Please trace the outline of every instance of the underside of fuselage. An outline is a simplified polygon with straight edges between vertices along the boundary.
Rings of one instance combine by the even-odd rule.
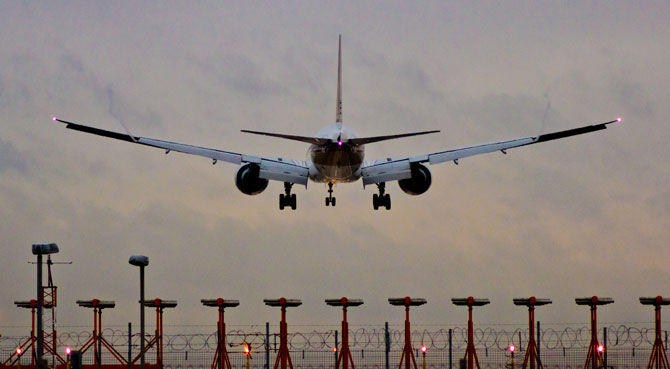
[[[309,153],[311,163],[310,170],[310,179],[316,182],[353,182],[358,180],[361,175],[361,167],[364,157],[364,147],[361,145],[352,145],[340,142],[338,143],[330,143],[323,145],[314,145],[310,146]]]

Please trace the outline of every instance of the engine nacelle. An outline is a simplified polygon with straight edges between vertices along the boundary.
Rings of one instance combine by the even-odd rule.
[[[238,189],[243,193],[249,195],[257,195],[264,191],[268,185],[268,179],[259,178],[260,168],[257,164],[249,163],[241,166],[238,170],[236,176],[235,183]]]
[[[399,180],[398,183],[400,188],[406,193],[412,195],[419,195],[425,193],[429,188],[431,184],[432,180],[431,174],[429,169],[425,166],[419,163],[412,163],[411,166],[411,177],[406,179]]]

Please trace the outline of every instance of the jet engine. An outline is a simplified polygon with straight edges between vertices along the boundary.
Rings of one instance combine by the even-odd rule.
[[[268,185],[268,179],[259,178],[260,168],[257,164],[251,163],[241,165],[236,174],[235,184],[242,193],[249,195],[257,195],[264,191]]]
[[[411,166],[411,177],[406,179],[399,180],[398,183],[400,188],[406,193],[410,195],[419,195],[425,193],[429,188],[431,184],[432,180],[431,174],[429,169],[425,166],[419,163],[412,163]]]

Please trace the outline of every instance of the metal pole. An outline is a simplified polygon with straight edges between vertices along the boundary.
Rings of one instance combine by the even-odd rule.
[[[43,259],[42,254],[37,254],[37,302],[38,300],[37,308],[37,349],[37,368],[43,368],[42,359],[44,351],[43,348],[43,308],[44,302],[42,290],[42,265]]]
[[[604,349],[603,358],[603,364],[605,368],[606,369],[608,365],[607,354],[607,327],[603,327],[603,345]]]
[[[448,334],[448,344],[449,348],[448,349],[449,369],[452,369],[453,360],[452,359],[452,329],[449,329]]]
[[[270,351],[270,344],[269,340],[270,336],[269,329],[269,322],[266,322],[266,330],[265,349],[266,350],[265,357],[265,369],[269,369]]]
[[[540,347],[542,342],[540,340],[540,322],[538,319],[537,324],[537,366],[538,368],[542,368],[542,360],[540,360]]]
[[[337,368],[338,350],[338,332],[339,331],[335,330],[334,335],[335,346],[334,347],[334,352],[335,368]],[[343,364],[343,368],[347,369],[346,368],[346,365],[348,364],[344,363]],[[349,359],[347,358],[342,358],[346,360],[345,361]]]
[[[389,369],[389,362],[390,342],[390,338],[389,327],[388,322],[385,322],[385,369]]]
[[[131,342],[132,336],[132,327],[131,322],[128,322],[128,368],[131,369],[132,365],[132,346]]]
[[[140,266],[140,323],[141,327],[140,340],[140,348],[141,352],[140,357],[140,365],[141,369],[145,369],[145,358],[144,354],[145,354],[144,350],[145,344],[145,324],[144,303],[143,305],[144,299],[144,291],[145,288],[144,283],[144,266]]]

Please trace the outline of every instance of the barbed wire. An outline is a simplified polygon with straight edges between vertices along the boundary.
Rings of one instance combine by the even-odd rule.
[[[567,327],[561,330],[553,328],[542,329],[539,342],[541,348],[553,349],[582,349],[588,347],[591,337],[590,327],[575,328]],[[475,328],[474,337],[476,346],[487,349],[506,350],[512,343],[521,348],[528,343],[528,330],[521,328],[509,329]],[[607,326],[607,347],[637,347],[651,346],[655,334],[653,328],[621,326]],[[164,335],[163,341],[165,350],[180,351],[213,351],[217,345],[217,334],[213,333],[177,334]],[[335,345],[338,333],[334,330],[299,332],[288,333],[289,350],[331,350]],[[349,332],[350,348],[361,350],[386,350],[386,330],[378,328],[357,328]],[[248,343],[255,347],[264,347],[268,345],[270,349],[278,349],[279,339],[277,332],[271,332],[267,343],[266,332],[257,330],[251,331],[237,329],[226,332],[226,340],[231,347]],[[425,329],[412,331],[413,342],[418,345],[424,345],[429,349],[445,350],[449,348],[449,329],[444,328],[433,330]],[[82,347],[92,336],[91,330],[58,333],[59,346]],[[128,332],[119,329],[105,328],[101,335],[113,346],[122,347],[128,345]],[[467,328],[454,326],[451,330],[451,349],[464,350],[467,344]],[[390,340],[390,349],[394,350],[401,349],[404,343],[404,331],[397,329],[390,329],[388,333]],[[13,349],[27,340],[28,336],[21,337],[0,337],[0,349]],[[131,345],[139,346],[139,334],[133,334],[131,338]],[[603,335],[602,327],[599,332],[599,338]],[[147,341],[154,336],[149,332]],[[668,331],[664,331],[666,342]]]

